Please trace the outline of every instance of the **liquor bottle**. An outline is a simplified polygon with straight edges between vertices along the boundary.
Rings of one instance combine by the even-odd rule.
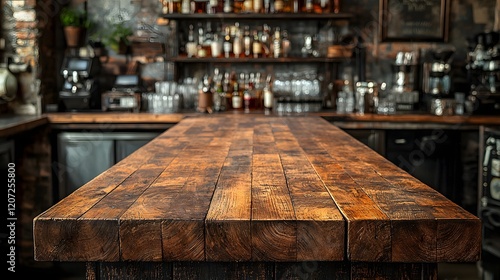
[[[235,13],[242,13],[243,9],[244,0],[234,0],[233,11]]]
[[[197,44],[194,39],[194,29],[193,25],[191,25],[189,26],[188,37],[188,41],[186,44],[186,52],[188,57],[195,57],[197,54]]]
[[[252,92],[251,92],[252,90],[248,76],[246,76],[245,79],[243,93],[243,101],[244,109],[246,113],[250,112],[251,106]]]
[[[244,0],[243,5],[242,12],[245,13],[252,13],[253,11],[253,0]]]
[[[244,49],[244,54],[246,57],[250,57],[251,53],[251,45],[252,47],[250,32],[249,26],[245,26],[244,29],[243,45]]]
[[[261,57],[262,51],[262,47],[258,34],[257,30],[254,30],[253,33],[252,51],[254,59],[255,58],[257,58]]]
[[[260,37],[260,41],[262,46],[263,52],[263,57],[268,57],[270,54],[270,36],[271,38],[270,31],[270,26],[266,24],[264,24],[262,33]]]
[[[256,13],[263,13],[263,0],[253,0],[253,12]]]
[[[218,3],[219,5],[218,0],[209,0],[208,2],[207,13],[210,14],[214,14],[219,13],[222,9],[222,7],[220,7],[219,8]]]
[[[272,110],[273,105],[274,97],[273,93],[271,89],[271,77],[269,74],[266,79],[265,88],[264,86],[263,93],[263,104],[265,109],[270,111],[271,110]]]
[[[209,5],[209,4],[208,0],[193,0],[194,4],[194,13],[200,14],[207,13],[207,8]]]
[[[225,33],[223,45],[224,56],[227,58],[229,58],[232,51],[232,43],[230,33],[230,28],[231,27],[227,26],[225,28]]]
[[[206,57],[207,55],[207,49],[205,45],[205,31],[200,21],[198,24],[198,36],[197,55],[199,57]]]
[[[283,12],[286,13],[292,13],[293,1],[291,0],[283,0]]]
[[[271,0],[263,0],[263,13],[270,14],[268,13],[273,13],[274,11],[274,6]]]
[[[273,57],[275,58],[279,58],[281,55],[281,43],[282,43],[281,39],[280,28],[278,27],[276,27],[273,39],[273,45],[272,43],[273,53]]]
[[[190,0],[182,0],[181,5],[181,13],[184,14],[190,14],[191,12],[191,4]]]
[[[274,3],[274,12],[277,13],[282,13],[284,10],[284,1],[282,0],[275,0]]]
[[[242,98],[239,91],[239,87],[238,82],[235,82],[233,87],[232,102],[232,108],[237,110],[242,108]]]
[[[222,44],[220,40],[219,35],[218,33],[215,33],[213,39],[211,43],[211,56],[215,58],[220,57],[222,52]]]
[[[340,11],[340,0],[333,0],[333,7],[331,9],[333,13],[339,13]]]
[[[225,72],[224,74],[223,85],[223,90],[225,95],[226,101],[226,110],[232,108],[232,87],[231,76],[229,72]]]
[[[282,48],[281,52],[283,57],[288,57],[291,49],[291,42],[288,37],[288,33],[287,30],[283,30],[282,34],[281,38],[282,36],[281,48]]]
[[[313,0],[305,0],[304,6],[302,10],[302,12],[310,13],[314,12],[314,9]]]
[[[232,13],[233,11],[233,5],[231,0],[224,0],[223,12],[226,13]]]
[[[238,58],[239,58],[242,52],[242,44],[241,33],[239,29],[237,30],[236,31],[235,36],[233,40],[233,52],[235,57]]]

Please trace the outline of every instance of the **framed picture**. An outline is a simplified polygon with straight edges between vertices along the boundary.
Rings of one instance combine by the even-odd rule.
[[[450,4],[451,0],[380,0],[379,21],[379,30],[382,42],[447,42],[448,38],[450,11]]]

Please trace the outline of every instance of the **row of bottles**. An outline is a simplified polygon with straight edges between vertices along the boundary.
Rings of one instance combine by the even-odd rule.
[[[204,57],[225,58],[236,57],[234,58],[247,57],[257,58],[266,57],[272,57],[276,58],[289,56],[291,45],[287,30],[283,30],[279,27],[272,28],[266,24],[258,28],[251,29],[248,25],[241,27],[238,22],[232,25],[226,25],[213,32],[211,22],[207,22],[205,27],[199,22],[196,30],[192,23],[189,27],[187,42],[185,46],[185,52],[188,57]]]
[[[184,14],[205,14],[228,13],[314,13],[318,14],[327,13],[339,13],[340,9],[340,0],[161,0],[163,14],[173,14],[177,13]]]
[[[234,71],[222,73],[217,67],[212,75],[204,75],[200,82],[198,89],[198,102],[197,111],[202,112],[217,112],[231,110],[239,110],[247,112],[254,109],[263,109],[270,111],[273,105],[273,96],[270,74],[263,78],[263,74],[259,72],[255,73],[237,73]]]

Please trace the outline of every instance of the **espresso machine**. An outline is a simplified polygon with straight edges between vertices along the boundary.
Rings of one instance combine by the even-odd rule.
[[[90,111],[101,110],[101,99],[99,85],[97,78],[97,75],[100,69],[100,60],[96,57],[75,57],[69,56],[64,59],[60,74],[63,76],[64,80],[63,86],[59,93],[59,111]]]
[[[427,50],[422,57],[422,79],[423,105],[429,112],[437,115],[441,115],[445,113],[445,111],[450,110],[450,114],[452,114],[453,108],[454,97],[451,91],[452,80],[451,77],[451,62],[453,55],[455,52],[454,48],[442,48],[438,49]]]
[[[500,40],[500,34],[497,32],[484,32],[476,35],[470,41],[469,52],[467,58],[467,77],[470,84],[470,92],[466,103],[467,111],[473,114],[483,114],[487,115],[496,114],[500,114],[500,53],[498,44]]]

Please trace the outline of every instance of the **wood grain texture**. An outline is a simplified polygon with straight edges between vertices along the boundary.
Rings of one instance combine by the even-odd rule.
[[[318,117],[267,117],[252,115],[225,115],[187,118],[34,219],[35,255],[36,260],[131,262],[207,262],[239,264],[248,263],[291,263],[275,269],[289,274],[300,263],[324,261],[351,261],[357,263],[425,263],[475,261],[480,257],[480,220],[400,169],[341,130]],[[192,271],[183,272],[203,275],[214,272],[202,264]],[[230,266],[217,266],[217,271],[233,276]],[[266,276],[270,267],[264,267],[261,272]],[[405,266],[402,270],[419,270]]]

